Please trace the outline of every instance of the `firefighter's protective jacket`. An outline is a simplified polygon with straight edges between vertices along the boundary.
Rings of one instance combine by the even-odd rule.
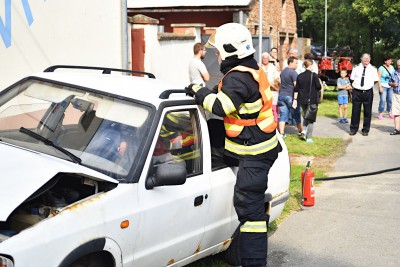
[[[277,147],[278,143],[276,133],[276,123],[273,116],[272,109],[272,94],[264,72],[259,70],[258,66],[253,57],[248,59],[240,61],[240,65],[233,64],[224,70],[225,74],[220,83],[218,93],[205,87],[197,91],[195,95],[198,102],[207,110],[219,116],[224,117],[224,122],[226,133],[225,146],[225,150],[227,154],[236,158],[264,159],[270,155],[275,160],[277,153]]]

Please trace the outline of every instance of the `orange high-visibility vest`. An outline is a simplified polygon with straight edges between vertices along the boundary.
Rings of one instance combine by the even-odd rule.
[[[237,66],[229,71],[226,75],[232,71],[248,72],[253,75],[254,80],[258,82],[259,86],[259,91],[261,95],[261,99],[253,103],[243,103],[241,106],[245,111],[247,107],[257,107],[256,110],[249,108],[247,114],[259,112],[258,118],[252,119],[241,119],[238,112],[237,110],[230,114],[224,117],[224,124],[227,137],[237,137],[242,131],[245,126],[252,126],[257,125],[263,132],[267,133],[271,133],[275,131],[277,127],[277,124],[274,119],[272,108],[272,93],[267,77],[265,73],[261,68],[258,70],[243,66]],[[222,85],[222,78],[218,86],[218,91],[221,91]]]

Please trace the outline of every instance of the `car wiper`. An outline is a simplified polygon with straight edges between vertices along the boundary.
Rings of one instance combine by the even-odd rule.
[[[29,136],[41,141],[47,145],[51,146],[62,152],[68,156],[76,163],[81,164],[82,160],[78,157],[72,153],[62,147],[57,145],[50,140],[36,133],[35,132],[23,127],[22,126],[19,130],[19,131],[28,135],[30,135]]]

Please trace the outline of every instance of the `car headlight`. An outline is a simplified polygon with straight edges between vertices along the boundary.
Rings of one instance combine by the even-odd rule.
[[[8,258],[4,256],[1,256],[0,254],[0,267],[13,267],[14,265],[12,261]]]

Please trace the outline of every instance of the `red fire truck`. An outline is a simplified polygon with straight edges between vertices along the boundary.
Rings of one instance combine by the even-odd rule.
[[[340,78],[340,70],[345,69],[348,71],[348,75],[350,76],[353,66],[353,62],[352,51],[349,47],[341,48],[337,47],[333,48],[327,50],[327,56],[318,56],[318,61],[319,75],[320,79],[328,85],[336,85],[336,81],[339,76]]]

